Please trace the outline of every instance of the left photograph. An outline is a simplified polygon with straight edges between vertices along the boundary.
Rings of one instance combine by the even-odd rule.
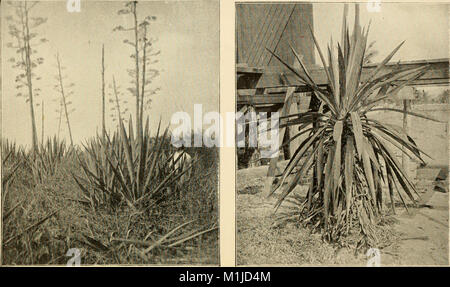
[[[213,144],[206,144],[209,136],[213,138],[219,132],[203,124],[203,114],[219,113],[219,1],[74,1],[10,1],[1,3],[1,85],[1,159],[2,163],[1,210],[1,265],[55,265],[68,266],[111,265],[219,265],[219,241],[218,186],[219,148]]]

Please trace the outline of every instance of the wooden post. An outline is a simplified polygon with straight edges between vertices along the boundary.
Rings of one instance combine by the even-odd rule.
[[[403,105],[403,111],[406,112],[410,111],[411,106],[411,102],[414,98],[414,91],[415,93],[414,87],[409,86],[405,86],[407,87],[402,88],[395,97],[397,99],[402,101]],[[409,161],[406,154],[405,155],[405,150],[402,146],[402,164],[403,170],[407,173],[405,174],[409,174]],[[405,134],[408,134],[408,115],[405,113],[403,115],[403,130]]]
[[[409,173],[408,166],[408,164],[409,162],[406,154],[404,148],[402,148],[402,166],[404,170],[406,173],[407,174]],[[405,134],[408,134],[408,116],[405,112],[403,115],[403,129]],[[410,110],[411,100],[407,99],[404,99],[403,102],[403,111],[407,112]]]
[[[291,144],[290,142],[287,146],[282,149],[283,155],[283,160],[286,160],[291,158],[291,153],[292,155],[290,148],[291,150]],[[286,127],[284,136],[283,141],[281,144],[282,145],[288,142],[289,142],[290,138],[290,127]]]
[[[279,156],[275,156],[271,158],[266,179],[264,185],[263,196],[268,197],[271,193],[272,185],[275,175],[277,168],[277,164]],[[286,93],[284,106],[279,110],[281,110],[279,116],[282,117],[288,115],[290,107],[293,101],[293,95],[295,91],[296,87],[289,87]],[[279,128],[279,144],[281,145],[283,141],[285,130],[285,128]],[[281,119],[278,125],[281,125],[282,121]]]
[[[293,112],[291,108],[291,113],[303,113],[308,111],[311,98],[311,93],[309,92],[299,92],[297,93],[296,94],[296,110],[294,111]],[[293,155],[303,140],[309,136],[305,134],[299,137],[298,137],[292,141],[290,147],[291,151],[291,155]],[[300,124],[291,127],[294,132],[293,135],[294,136],[299,132],[298,127],[299,129],[300,125]]]

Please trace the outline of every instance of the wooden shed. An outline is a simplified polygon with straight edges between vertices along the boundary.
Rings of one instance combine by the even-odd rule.
[[[294,63],[294,57],[288,45],[292,45],[298,52],[304,56],[304,60],[306,64],[314,64],[314,48],[309,27],[313,28],[313,23],[312,4],[307,3],[305,4],[236,4],[236,26],[237,32],[236,36],[237,58],[237,63],[253,67],[282,66],[265,48],[269,49],[286,59],[290,63]]]
[[[274,112],[278,111],[284,106],[284,99],[276,99],[280,92],[275,88],[289,86],[289,79],[282,76],[289,71],[267,50],[273,51],[289,63],[295,66],[296,62],[290,46],[301,54],[306,65],[314,66],[314,46],[311,31],[313,27],[313,8],[311,3],[241,3],[236,5],[236,46],[237,82],[238,94],[245,97],[245,102],[238,100],[237,109],[243,111],[250,109],[257,111]],[[298,105],[293,105],[296,109],[305,110],[309,109],[309,94],[296,93],[295,101]],[[270,81],[270,86],[276,89],[258,89],[257,85],[265,82],[264,77]],[[285,156],[289,157],[290,152],[286,149]],[[285,140],[289,137],[287,130]],[[283,90],[281,95],[286,94]]]
[[[288,70],[267,50],[271,50],[291,64],[296,64],[290,45],[302,55],[305,64],[311,67],[315,64],[314,53],[314,46],[310,29],[313,29],[313,7],[311,3],[238,3],[236,7],[236,48],[237,80],[238,96],[237,110],[250,106],[258,111],[276,112],[283,106],[284,100],[277,99],[278,90],[264,89],[268,88],[285,87],[289,85],[289,79],[283,76],[288,74]],[[309,104],[309,98],[305,97],[305,105]],[[263,89],[257,89],[262,83]],[[276,97],[270,97],[271,93]]]

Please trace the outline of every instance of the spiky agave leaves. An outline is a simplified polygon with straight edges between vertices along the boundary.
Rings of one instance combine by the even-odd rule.
[[[16,142],[6,139],[0,138],[0,141],[2,149],[1,151],[2,155],[2,163],[4,167],[6,163],[11,163],[24,162],[26,159],[28,155],[23,146],[17,145]]]
[[[313,180],[306,198],[306,204],[302,206],[302,212],[305,220],[321,227],[327,239],[336,241],[343,235],[348,233],[350,224],[359,223],[362,233],[369,239],[373,237],[373,225],[377,220],[383,205],[382,185],[387,183],[392,207],[395,208],[393,195],[395,189],[406,207],[405,196],[415,203],[416,189],[399,163],[389,145],[402,149],[410,157],[416,157],[423,162],[420,154],[426,154],[414,144],[400,128],[371,119],[366,115],[371,111],[387,109],[376,107],[377,103],[389,96],[395,95],[399,90],[424,74],[429,67],[395,69],[391,70],[383,69],[403,43],[397,47],[369,74],[363,72],[363,68],[368,32],[359,25],[359,5],[355,4],[355,24],[351,37],[346,24],[346,7],[344,12],[341,42],[328,48],[328,64],[311,30],[313,40],[318,50],[328,81],[328,89],[316,84],[296,51],[291,48],[302,70],[297,70],[271,51],[271,53],[308,86],[329,110],[325,114],[322,110],[286,116],[286,126],[300,124],[298,135],[308,133],[309,137],[302,141],[282,174],[281,179],[271,192],[284,188],[276,204],[277,209],[299,182],[300,178],[312,170]],[[298,170],[292,179],[287,179],[296,166]],[[431,119],[411,112],[406,112],[411,115]],[[405,112],[397,109],[388,109],[395,112]]]
[[[78,155],[78,161],[84,176],[80,177],[72,173],[73,178],[82,191],[82,195],[89,203],[93,209],[101,204],[108,204],[114,207],[117,203],[117,199],[120,198],[119,187],[111,167],[108,162],[107,158],[112,157],[114,153],[118,154],[119,160],[123,159],[123,155],[122,146],[120,145],[116,134],[114,134],[111,140],[107,140],[97,135],[97,137],[90,140],[84,145],[84,153]]]
[[[66,159],[70,159],[75,151],[73,147],[68,147],[64,141],[60,141],[55,137],[51,138],[48,138],[46,142],[40,145],[38,149],[27,151],[24,148],[6,140],[2,141],[2,156],[4,156],[3,166],[8,162],[16,163],[20,161],[23,165],[23,168],[33,176],[33,179],[36,184],[44,183],[50,176],[55,176],[58,170],[60,170],[60,164]]]
[[[176,181],[192,167],[194,163],[180,169],[176,169],[175,164],[181,157],[172,162],[174,152],[169,153],[163,146],[171,144],[167,140],[168,128],[160,135],[160,123],[155,138],[150,135],[148,118],[142,136],[142,145],[134,135],[132,121],[130,117],[128,133],[122,120],[120,123],[120,131],[116,132],[111,140],[107,133],[105,141],[99,137],[89,145],[85,147],[86,151],[85,157],[80,157],[80,164],[84,173],[83,178],[74,175],[75,180],[92,207],[102,203],[117,204],[126,203],[129,207],[136,208],[143,206],[149,207],[149,201],[153,201],[150,206],[156,204],[155,199],[161,197],[164,190],[175,185]],[[93,191],[90,187],[94,187]]]
[[[60,169],[60,165],[64,159],[70,160],[75,152],[73,146],[69,147],[65,144],[67,143],[63,140],[59,140],[55,135],[53,138],[48,138],[46,142],[41,145],[37,151],[36,149],[34,156],[30,156],[29,164],[31,168],[33,173],[33,177],[36,183],[43,183],[48,177],[56,175],[57,171]]]
[[[2,171],[1,178],[2,182],[1,203],[2,206],[5,206],[5,201],[7,197],[10,185],[16,176],[19,169],[23,164],[23,160],[17,160],[15,154],[17,152],[15,143],[8,146],[8,141],[6,142],[7,146],[1,150],[5,152],[2,156]],[[12,164],[7,164],[9,159],[13,158],[12,159]],[[10,210],[14,210],[14,208]],[[8,165],[8,169],[7,166]]]

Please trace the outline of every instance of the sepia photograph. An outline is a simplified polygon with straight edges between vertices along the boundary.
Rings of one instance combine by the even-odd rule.
[[[378,0],[360,3],[254,2],[235,2],[236,80],[237,143],[236,152],[236,266],[449,266],[448,132],[449,98],[448,4],[442,3],[383,3]]]
[[[206,272],[217,267],[346,267],[449,266],[449,63],[449,4],[442,2],[336,2],[237,0],[12,0],[0,2],[0,141],[1,145],[0,266],[70,267],[105,266],[205,266],[202,272],[178,271],[166,281],[179,283],[270,282],[277,276],[271,270]]]
[[[65,1],[1,1],[1,60],[2,64],[1,133],[2,186],[1,191],[1,264],[8,266],[37,266],[148,265],[219,265],[219,216],[218,201],[219,147],[191,142],[204,132],[209,122],[190,123],[200,113],[219,112],[219,0],[163,1]]]

